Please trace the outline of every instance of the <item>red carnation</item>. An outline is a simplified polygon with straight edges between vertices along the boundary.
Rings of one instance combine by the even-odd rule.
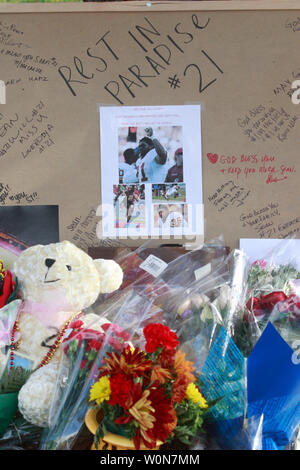
[[[102,345],[102,341],[99,341],[95,339],[90,339],[92,340],[88,340],[87,345],[87,351],[95,350],[98,351],[101,349]]]
[[[151,323],[146,326],[143,331],[146,341],[146,345],[145,350],[149,353],[153,353],[158,348],[164,347],[169,350],[175,349],[179,344],[178,338],[176,333],[172,332],[169,327],[159,323]]]
[[[105,332],[110,331],[108,332],[113,333],[118,337],[124,340],[125,341],[129,341],[130,337],[130,334],[126,332],[118,325],[116,324],[106,323],[101,326],[101,327]]]
[[[77,329],[77,330],[81,328],[84,324],[83,321],[79,320],[75,320],[70,323],[69,328],[73,329],[73,330]]]
[[[118,373],[109,378],[110,384],[111,396],[108,402],[109,406],[114,406],[118,404],[123,408],[126,409],[126,403],[128,399],[129,393],[133,389],[134,384],[132,380],[127,378],[124,374]]]

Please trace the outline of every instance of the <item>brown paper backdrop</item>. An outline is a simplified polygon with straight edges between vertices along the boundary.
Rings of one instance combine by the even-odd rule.
[[[289,2],[284,2],[287,10],[219,11],[210,5],[193,2],[193,11],[181,11],[159,11],[139,5],[138,11],[119,11],[115,2],[111,8],[117,11],[88,11],[92,5],[81,5],[81,12],[75,13],[65,9],[60,12],[19,13],[0,13],[0,79],[5,81],[7,101],[0,106],[0,204],[59,204],[60,238],[73,241],[84,249],[104,243],[96,238],[95,228],[99,218],[95,213],[100,201],[99,117],[97,104],[116,105],[120,103],[105,90],[106,83],[115,81],[108,86],[120,88],[118,98],[126,105],[163,105],[202,103],[203,175],[205,221],[205,237],[209,239],[222,233],[228,246],[237,246],[240,237],[300,237],[299,182],[300,169],[299,154],[300,106],[291,102],[291,82],[300,78],[299,46],[300,32],[300,10],[288,9]],[[69,74],[70,67],[73,94],[58,71]],[[177,75],[180,87],[172,88],[167,80]],[[131,71],[141,71],[139,80]]]

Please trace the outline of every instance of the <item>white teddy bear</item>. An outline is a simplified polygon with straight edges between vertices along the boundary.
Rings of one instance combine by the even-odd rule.
[[[34,246],[24,251],[17,259],[12,270],[18,279],[22,299],[23,299],[12,335],[13,342],[19,346],[13,350],[9,349],[10,356],[8,360],[9,367],[15,367],[19,365],[34,371],[20,390],[18,398],[19,402],[19,409],[25,418],[33,424],[43,427],[47,425],[48,416],[57,376],[59,362],[62,352],[61,344],[68,330],[68,326],[74,318],[80,318],[85,325],[101,331],[101,325],[108,320],[101,320],[96,314],[82,314],[83,310],[92,305],[100,293],[109,293],[119,288],[122,282],[123,274],[119,265],[111,260],[94,260],[84,252],[68,241],[64,241],[59,243]]]

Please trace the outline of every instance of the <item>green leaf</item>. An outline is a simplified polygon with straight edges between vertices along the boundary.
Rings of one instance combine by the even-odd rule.
[[[101,438],[102,439],[106,433],[104,429],[104,427],[101,422],[101,424],[98,427],[95,434],[94,439],[94,444],[96,449],[98,450],[98,444]]]

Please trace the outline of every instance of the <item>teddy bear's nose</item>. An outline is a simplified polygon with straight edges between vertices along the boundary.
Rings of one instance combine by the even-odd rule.
[[[48,258],[45,260],[45,263],[46,267],[51,268],[51,267],[55,262],[57,260]]]

